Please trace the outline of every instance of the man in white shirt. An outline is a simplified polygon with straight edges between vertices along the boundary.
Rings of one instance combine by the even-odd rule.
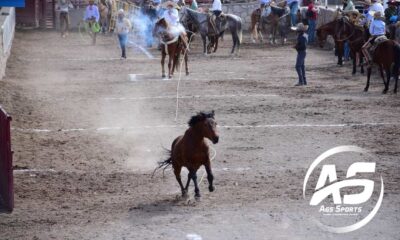
[[[374,13],[376,12],[380,12],[383,17],[384,15],[384,8],[380,1],[381,0],[373,0],[371,5],[368,10],[367,19],[368,23],[369,23],[374,20]]]
[[[116,30],[120,46],[122,52],[121,57],[121,59],[126,59],[126,43],[127,45],[129,31],[131,30],[131,24],[128,18],[125,17],[125,13],[123,9],[121,9],[118,11],[118,15],[116,23]]]
[[[181,36],[180,37],[186,47],[188,46],[187,39],[186,31],[182,24],[179,21],[179,13],[177,9],[175,9],[179,6],[174,2],[168,1],[165,5],[167,9],[168,10],[164,11],[163,17],[166,21],[168,23],[169,27],[168,31],[175,37]]]

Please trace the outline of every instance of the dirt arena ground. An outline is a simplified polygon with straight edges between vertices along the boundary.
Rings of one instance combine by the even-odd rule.
[[[0,239],[192,239],[189,234],[196,234],[205,239],[399,239],[400,219],[400,128],[400,96],[392,94],[382,95],[383,83],[375,75],[369,93],[363,93],[366,77],[359,74],[352,76],[350,66],[337,67],[332,52],[309,48],[306,63],[308,87],[294,87],[297,78],[294,70],[295,52],[290,45],[271,47],[244,43],[240,56],[232,57],[228,55],[231,44],[228,36],[216,55],[204,57],[197,42],[190,53],[190,76],[182,76],[180,83],[178,116],[175,122],[177,74],[173,80],[162,80],[158,52],[154,49],[149,52],[156,58],[150,59],[140,51],[131,49],[125,62],[119,59],[119,51],[114,38],[99,36],[98,46],[92,46],[76,32],[62,40],[56,32],[17,31],[7,69],[7,77],[0,82],[0,103],[12,116],[12,137],[15,172],[15,209],[13,214],[0,214]],[[366,227],[348,234],[334,234],[323,231],[312,221],[309,204],[302,196],[303,181],[307,170],[314,159],[326,150],[339,145],[355,145],[368,149],[377,156],[379,169],[385,184],[383,203],[376,216]],[[199,110],[212,110],[216,112],[221,142],[215,145],[216,157],[213,163],[216,191],[212,193],[207,192],[207,180],[201,183],[202,201],[183,201],[176,198],[179,193],[178,185],[171,171],[150,178],[156,162],[165,158],[163,147],[169,148],[173,139],[184,132],[188,119]],[[193,187],[189,191],[193,199]]]

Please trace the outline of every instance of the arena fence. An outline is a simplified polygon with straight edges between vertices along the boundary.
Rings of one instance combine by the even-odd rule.
[[[3,54],[5,54],[10,51],[14,34],[15,24],[15,8],[10,8],[9,14],[8,16],[1,27],[3,40]]]
[[[5,211],[12,212],[14,205],[13,182],[13,169],[12,160],[11,141],[10,128],[11,118],[0,106],[0,210]]]

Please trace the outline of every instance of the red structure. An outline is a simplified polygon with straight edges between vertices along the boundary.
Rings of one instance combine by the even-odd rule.
[[[11,118],[0,106],[0,204],[4,204],[4,210],[11,212],[14,206],[13,175],[12,155],[11,146],[11,141],[10,128]]]

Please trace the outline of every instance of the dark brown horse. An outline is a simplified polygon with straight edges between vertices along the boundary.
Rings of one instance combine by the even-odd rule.
[[[322,49],[327,39],[327,35],[331,35],[335,41],[335,48],[337,49],[338,55],[338,60],[337,64],[341,66],[343,65],[343,61],[344,43],[343,41],[336,41],[337,37],[336,35],[338,27],[338,20],[336,19],[332,21],[321,26],[317,29],[317,36],[319,44],[319,45]]]
[[[180,55],[183,54],[184,56],[186,75],[189,75],[188,64],[188,56],[186,46],[183,40],[180,35],[176,36],[170,32],[170,28],[168,24],[164,18],[160,18],[155,24],[153,32],[154,35],[159,37],[160,40],[162,57],[161,59],[162,73],[162,77],[166,78],[164,65],[165,63],[165,59],[167,54],[169,55],[168,68],[168,78],[172,78],[175,69],[179,68],[179,64]]]
[[[159,166],[155,170],[168,167],[170,165],[172,165],[177,180],[181,189],[183,197],[187,197],[190,180],[193,181],[195,188],[195,197],[198,198],[201,196],[197,180],[197,171],[203,164],[207,173],[207,177],[209,184],[209,191],[214,192],[213,179],[214,179],[211,168],[211,161],[209,155],[209,147],[205,139],[207,138],[215,144],[219,142],[219,135],[217,134],[216,127],[217,124],[214,118],[214,111],[209,113],[201,112],[194,116],[192,116],[188,123],[190,128],[186,130],[184,135],[178,137],[173,141],[170,153],[170,156],[167,160],[159,162]],[[182,167],[186,167],[189,172],[187,182],[184,188],[180,174]]]
[[[385,87],[382,93],[387,93],[389,86],[391,76],[393,75],[395,79],[395,84],[394,93],[397,93],[398,80],[398,76],[400,64],[400,47],[395,41],[391,40],[387,40],[379,44],[376,48],[372,55],[372,61],[379,67],[384,69],[386,74],[387,79],[385,83]],[[367,69],[367,83],[364,91],[368,91],[370,83],[371,70],[372,68],[370,65]]]
[[[279,6],[273,5],[275,6],[269,5],[264,9],[259,8],[253,11],[251,15],[251,21],[250,28],[251,38],[254,43],[258,37],[261,43],[263,40],[263,32],[266,32],[266,25],[269,25],[270,34],[269,38],[271,44],[275,44],[276,40],[277,32],[281,37],[281,42],[283,45],[286,41],[289,30],[290,24],[289,8],[285,6],[283,1]]]
[[[352,74],[356,74],[357,56],[359,56],[361,69],[361,73],[364,73],[363,62],[362,46],[363,46],[368,38],[364,28],[360,26],[356,26],[345,17],[336,20],[337,24],[336,42],[341,42],[348,41],[350,49],[350,53],[353,61],[353,65]]]

